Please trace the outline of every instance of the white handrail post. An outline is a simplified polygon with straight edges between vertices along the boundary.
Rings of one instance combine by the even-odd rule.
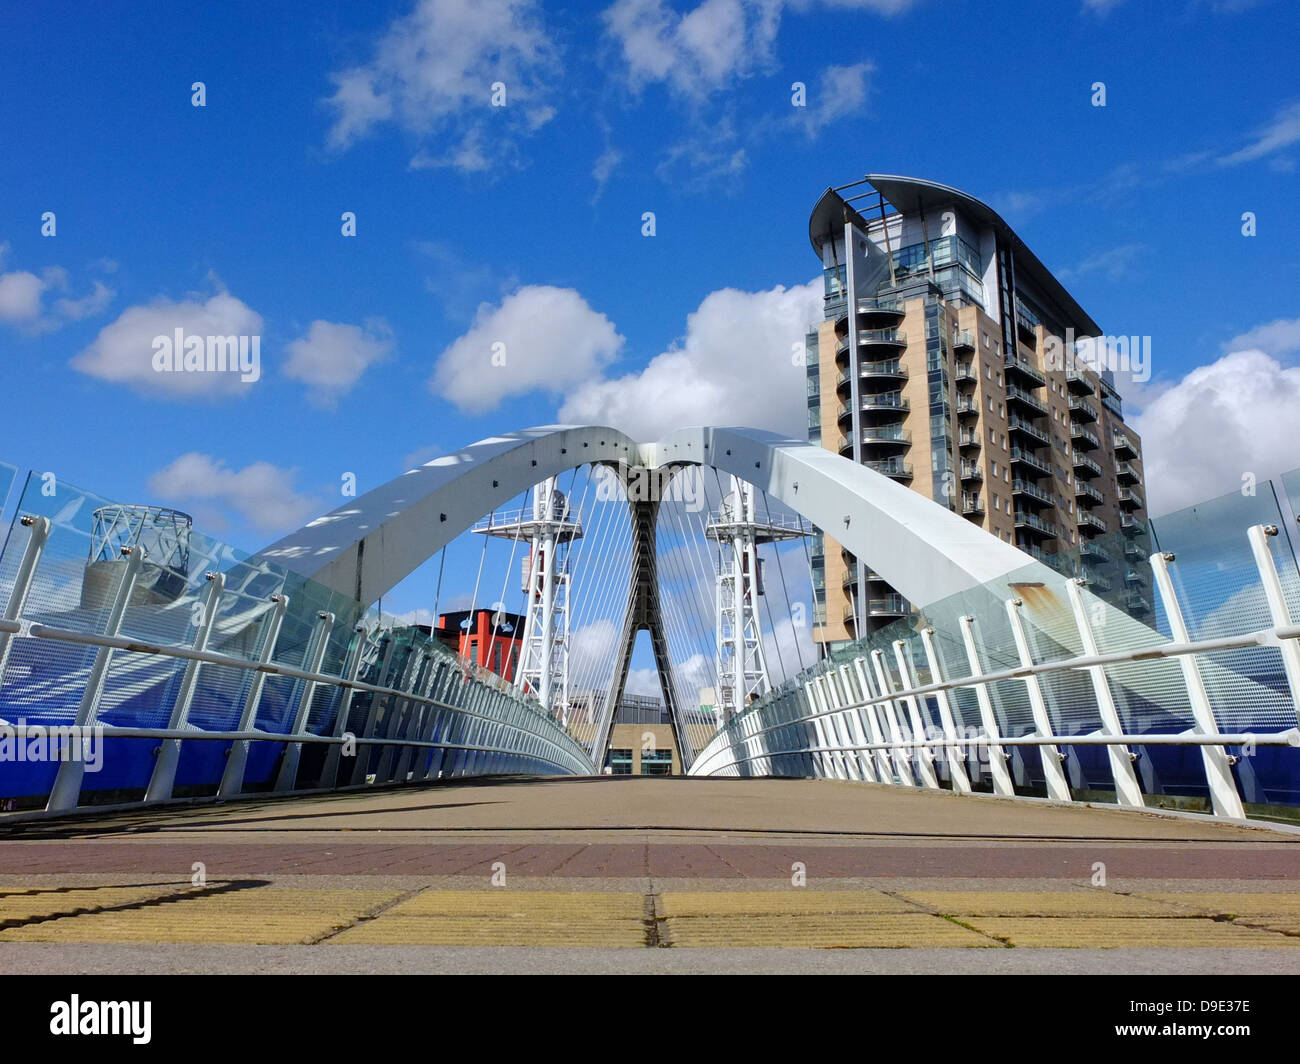
[[[48,541],[52,525],[48,518],[43,516],[23,515],[19,524],[30,529],[28,540],[14,580],[4,614],[4,620],[15,621],[20,620],[41,556]],[[14,633],[2,632],[0,636],[0,685],[2,685],[12,645]]]
[[[335,616],[332,612],[319,612],[304,658],[304,672],[319,673],[322,666]],[[302,747],[301,742],[290,742],[285,745],[274,791],[291,791],[295,788]],[[304,679],[296,713],[289,733],[295,735],[305,734],[312,700],[319,682]]]
[[[1201,751],[1213,808],[1216,816],[1245,819],[1246,815],[1231,769],[1232,762],[1223,746],[1201,746]],[[1158,593],[1170,624],[1171,636],[1175,643],[1191,643],[1190,632],[1172,581],[1169,565],[1176,558],[1172,553],[1158,552],[1149,556]],[[1220,730],[1195,654],[1187,654],[1178,656],[1197,731],[1203,734],[1217,734]]]
[[[368,634],[366,624],[358,623],[354,629],[354,640],[345,660],[342,678],[350,682],[356,680]],[[347,733],[347,723],[356,688],[342,688],[335,717],[333,736],[342,740]],[[321,778],[321,786],[337,787],[339,766],[342,755],[342,743],[331,744],[327,752]]]
[[[1039,749],[1048,797],[1060,801],[1071,801],[1071,794],[1062,763],[1064,757],[1053,744],[1043,744]],[[1028,675],[1024,680],[1035,726],[1040,737],[1046,737],[1054,734],[1040,684],[1036,675]],[[1021,666],[1032,667],[1034,663],[1021,615],[1022,603],[1021,599],[1007,599],[1006,607]]]
[[[945,737],[952,745],[945,747],[945,755],[948,761],[954,792],[966,794],[972,792],[965,762],[965,748],[956,745],[957,733],[947,690],[935,691],[941,722]],[[931,627],[921,629],[921,638],[933,682],[946,683],[947,679],[942,668],[933,639],[935,630]]]
[[[145,796],[145,802],[171,799],[183,739],[163,739],[157,749],[157,759]],[[192,646],[197,652],[206,650],[215,621],[225,584],[225,576],[219,573],[207,573],[208,588],[202,608],[200,620]],[[168,725],[169,729],[184,729],[188,727],[188,715],[196,689],[201,663],[197,660],[190,660],[185,668]]]
[[[99,702],[102,696],[113,655],[113,648],[104,646],[98,649],[90,670],[74,722],[78,732],[84,740],[84,729],[95,727]],[[144,561],[144,548],[135,546],[121,548],[127,559],[111,607],[103,635],[117,637]],[[86,764],[79,756],[62,762],[47,802],[46,811],[65,811],[77,807]]]
[[[853,665],[863,696],[863,714],[869,730],[872,744],[875,748],[872,752],[877,765],[879,781],[886,784],[893,784],[897,782],[895,767],[886,750],[884,732],[874,704],[875,693],[864,656],[854,657]]]
[[[869,782],[877,782],[872,763],[871,750],[861,749],[870,744],[864,732],[860,716],[852,709],[846,709],[844,715],[854,746],[859,748],[855,753],[855,758],[863,779]],[[861,699],[855,691],[852,674],[848,665],[843,665],[839,667],[840,686],[844,693],[846,707]]]
[[[239,795],[242,791],[246,768],[252,740],[240,739],[233,742],[228,752],[226,764],[218,791],[218,798],[227,798]],[[271,595],[271,605],[267,613],[255,657],[259,664],[267,664],[272,660],[290,597],[282,594]],[[240,733],[254,731],[257,713],[267,673],[259,670],[253,672],[237,728]]]
[[[908,786],[916,786],[907,751],[900,746],[905,741],[898,719],[895,702],[892,696],[892,686],[885,671],[883,650],[876,649],[871,651],[871,659],[883,701],[884,711],[891,737],[891,753],[901,782]]]
[[[1118,804],[1139,807],[1145,804],[1133,765],[1135,757],[1125,745],[1107,745],[1108,756],[1114,782]],[[1090,666],[1088,670],[1102,721],[1104,734],[1116,736],[1124,733],[1103,666]],[[1085,655],[1097,656],[1100,652],[1082,597],[1082,580],[1073,577],[1065,584]]]
[[[977,680],[985,674],[980,661],[974,633],[974,618],[968,615],[960,618],[959,622],[966,651],[971,678],[978,681],[972,685],[977,699],[982,725],[986,738],[990,773],[995,793],[1004,796],[1014,796],[1014,787],[1006,764],[1007,755],[998,741],[1001,737],[987,684]]]
[[[914,688],[918,686],[905,641],[896,639],[893,644],[896,660],[903,689]],[[928,747],[923,746],[915,748],[918,773],[927,788],[939,790],[939,785],[933,764],[935,753]],[[929,740],[929,730],[924,725],[921,717],[919,704],[915,696],[906,696],[904,700],[907,704],[915,743]]]
[[[1257,525],[1248,529],[1248,536],[1274,627],[1282,627],[1292,624],[1283,589],[1267,540],[1278,533],[1277,525]],[[1300,721],[1300,641],[1292,639],[1280,639],[1278,644],[1294,707]]]

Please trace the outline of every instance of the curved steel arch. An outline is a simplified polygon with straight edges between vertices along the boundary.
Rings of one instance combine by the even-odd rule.
[[[623,463],[656,469],[676,465],[709,465],[749,481],[829,533],[848,550],[864,559],[908,600],[920,607],[1034,565],[1030,557],[955,513],[887,477],[819,446],[747,428],[693,428],[680,430],[655,443],[641,444],[609,427],[546,426],[492,437],[414,469],[314,520],[260,552],[261,556],[369,606],[481,517],[546,478],[590,462]]]

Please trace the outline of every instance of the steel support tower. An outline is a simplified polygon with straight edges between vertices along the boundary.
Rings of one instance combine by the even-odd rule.
[[[808,534],[801,522],[796,524],[755,518],[754,486],[732,475],[730,492],[722,499],[719,511],[710,517],[704,535],[718,544],[716,564],[716,642],[717,706],[720,727],[752,700],[765,694],[771,687],[763,645],[758,596],[763,595],[762,576],[758,545],[800,538]]]
[[[570,516],[568,499],[557,487],[557,477],[549,477],[534,487],[531,515],[525,510],[492,518],[473,530],[481,534],[516,541],[526,540],[531,546],[522,564],[522,588],[525,596],[524,623],[519,661],[513,681],[519,689],[532,692],[549,712],[567,725],[568,703],[569,631],[569,574],[567,558],[570,545],[583,534],[580,520]]]

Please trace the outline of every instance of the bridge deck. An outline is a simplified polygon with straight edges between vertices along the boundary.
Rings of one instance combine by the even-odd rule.
[[[599,778],[495,781],[184,808],[75,821],[29,823],[0,846],[0,969],[11,971],[489,970],[1300,971],[1300,835],[1187,818],[821,781]],[[195,862],[202,863],[205,883],[194,885]]]

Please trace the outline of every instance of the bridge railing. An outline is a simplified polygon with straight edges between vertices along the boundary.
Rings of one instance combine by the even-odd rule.
[[[1204,810],[1226,817],[1300,815],[1300,736],[1296,694],[1300,693],[1300,576],[1295,545],[1299,472],[1260,485],[1254,495],[1231,495],[1089,543],[1050,566],[1034,563],[1000,580],[955,595],[855,642],[830,648],[823,660],[735,716],[700,753],[691,774],[816,776],[924,787]]]
[[[110,502],[62,482],[0,466],[0,482],[23,483],[0,559],[0,811],[70,810],[82,805],[309,790],[500,773],[579,774],[592,772],[590,758],[556,721],[493,674],[468,664],[424,631],[370,612],[333,591],[192,531],[185,573],[152,562],[146,550],[128,546],[114,559],[93,552],[93,513]]]

